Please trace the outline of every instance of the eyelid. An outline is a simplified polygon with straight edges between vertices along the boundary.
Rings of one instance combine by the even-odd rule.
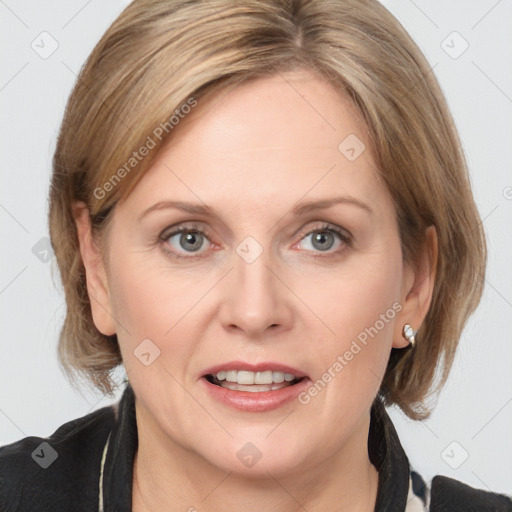
[[[186,221],[178,224],[164,229],[159,236],[160,239],[165,241],[170,237],[181,232],[192,231],[197,231],[206,235],[210,236],[210,232],[204,224],[193,221]]]
[[[205,256],[201,253],[189,253],[189,255],[185,252],[177,252],[176,250],[167,248],[165,244],[170,238],[176,235],[187,232],[197,232],[205,236],[206,239],[211,242],[210,239],[211,235],[209,229],[202,223],[194,221],[185,221],[164,229],[161,233],[158,238],[161,243],[164,244],[164,251],[176,259],[197,259]],[[212,244],[210,243],[210,248]]]
[[[334,231],[342,237],[347,240],[351,240],[352,236],[349,231],[341,227],[331,223],[324,221],[315,221],[321,224],[316,226],[301,229],[298,231],[296,236],[301,236],[300,241],[306,236],[314,232],[327,231]]]

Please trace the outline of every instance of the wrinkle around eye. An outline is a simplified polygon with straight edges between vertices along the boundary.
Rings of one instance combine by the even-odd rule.
[[[197,224],[189,225],[182,223],[176,226],[168,228],[160,235],[160,239],[166,253],[177,259],[196,259],[206,257],[208,251],[203,250],[208,243],[211,249],[216,245],[210,240],[208,230],[201,227]],[[311,226],[307,229],[304,229],[302,233],[299,232],[300,239],[291,246],[293,248],[302,244],[308,237],[315,236],[321,233],[327,233],[338,238],[339,243],[337,248],[334,250],[330,247],[325,251],[313,248],[299,251],[311,256],[325,258],[337,256],[351,245],[352,236],[342,228],[330,223],[323,222],[321,225]],[[203,237],[203,242],[200,248],[194,251],[187,251],[182,248],[175,247],[171,250],[168,246],[174,246],[168,241],[175,237],[180,237],[188,233]],[[176,241],[179,243],[180,238]]]

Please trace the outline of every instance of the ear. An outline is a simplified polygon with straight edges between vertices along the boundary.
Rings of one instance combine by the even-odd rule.
[[[92,233],[89,211],[84,202],[75,202],[73,205],[73,213],[77,229],[80,252],[85,269],[87,287],[91,308],[94,323],[97,329],[104,335],[112,335],[116,333],[116,326],[111,311],[111,305],[106,274],[100,249]]]
[[[409,266],[404,269],[404,273],[402,285],[401,299],[402,309],[397,317],[393,341],[393,348],[405,348],[410,343],[403,337],[403,326],[408,323],[415,332],[419,330],[428,312],[431,303],[437,267],[438,255],[438,242],[436,230],[434,226],[430,226],[426,229],[425,236],[425,241],[420,258],[415,269]]]

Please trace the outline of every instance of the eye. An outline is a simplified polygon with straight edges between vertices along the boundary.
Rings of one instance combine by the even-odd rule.
[[[346,246],[350,244],[350,235],[339,228],[330,224],[324,223],[323,225],[319,226],[313,230],[311,230],[300,240],[302,241],[310,238],[310,243],[309,241],[310,248],[306,247],[307,250],[326,252],[330,250],[336,243],[336,237],[339,240],[338,249],[329,252],[328,255],[336,254],[343,250]]]
[[[209,236],[208,231],[197,224],[181,224],[165,230],[159,237],[164,246],[164,250],[174,258],[195,258],[204,256],[202,251],[205,247],[212,246]],[[303,241],[311,237],[309,244],[311,248],[306,248],[307,251],[316,251],[322,253],[329,251],[325,256],[319,255],[314,256],[326,257],[335,255],[343,251],[351,243],[351,238],[349,234],[336,226],[326,223],[319,226],[303,235],[299,244]],[[338,238],[338,248],[332,251],[329,250],[336,244],[336,238]]]
[[[199,253],[202,248],[211,244],[208,240],[208,236],[207,231],[202,229],[198,224],[191,225],[180,225],[166,231],[160,236],[160,240],[164,243],[164,249],[174,257],[179,258],[198,257],[192,254],[189,256],[185,253]]]

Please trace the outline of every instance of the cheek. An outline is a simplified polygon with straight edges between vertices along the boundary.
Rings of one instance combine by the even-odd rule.
[[[119,258],[109,277],[112,311],[118,325],[118,337],[122,348],[134,350],[143,339],[152,339],[163,352],[166,343],[180,329],[180,320],[197,300],[197,289],[190,285],[191,276],[186,280],[177,273],[172,273],[160,263],[142,253],[133,253],[123,258]],[[173,343],[173,350],[178,348]]]
[[[363,339],[368,329],[376,336],[375,328],[385,334],[390,331],[397,313],[401,308],[400,301],[402,273],[401,252],[398,239],[383,243],[381,248],[377,248],[370,254],[361,254],[355,253],[337,267],[329,268],[313,274],[303,273],[295,288],[297,295],[306,298],[307,304],[324,325],[322,340],[333,348],[343,348],[347,341],[355,338],[360,334]]]
[[[183,279],[176,278],[176,273],[172,273],[158,265],[150,264],[142,254],[131,258],[124,258],[112,276],[113,311],[119,326],[118,337],[124,366],[130,381],[144,402],[156,411],[162,404],[154,399],[166,395],[175,397],[176,401],[186,401],[187,397],[178,382],[186,382],[190,372],[190,363],[197,347],[195,343],[200,336],[199,323],[191,323],[190,318],[195,319],[193,312],[186,313],[198,299],[198,290],[190,285],[190,281],[196,281],[189,276],[186,287]]]
[[[359,404],[371,401],[378,390],[385,371],[391,348],[398,315],[402,308],[400,301],[400,289],[402,273],[401,252],[398,240],[394,243],[390,243],[383,252],[376,251],[372,257],[354,259],[354,263],[341,272],[332,274],[328,284],[310,289],[314,292],[309,294],[311,309],[323,312],[319,316],[332,332],[324,330],[315,351],[315,356],[317,360],[315,380],[318,384],[313,394],[320,393],[324,395],[321,400],[329,411],[347,411],[346,407],[339,409],[340,401],[350,408],[357,410]],[[329,389],[328,393],[323,393],[323,388]]]

